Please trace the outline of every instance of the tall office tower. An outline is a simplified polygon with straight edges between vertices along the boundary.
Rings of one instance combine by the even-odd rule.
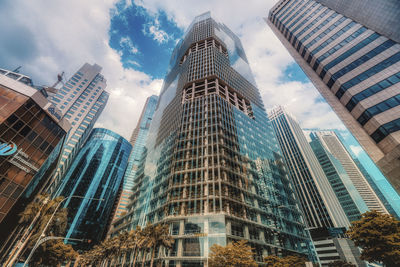
[[[80,150],[67,172],[59,189],[61,195],[71,198],[65,202],[64,207],[68,208],[68,224],[66,238],[89,239],[93,241],[89,244],[73,241],[69,241],[75,248],[84,250],[89,248],[103,239],[107,233],[107,229],[111,222],[111,217],[115,202],[128,162],[129,155],[132,148],[131,144],[125,139],[117,134],[109,130],[100,128],[94,128],[85,144]],[[81,196],[85,198],[72,197],[74,196]]]
[[[394,195],[395,193],[398,197],[398,193],[396,191],[390,192],[381,190],[379,186],[378,185],[379,181],[375,181],[357,158],[353,155],[352,156],[352,157],[355,163],[378,197],[388,212],[396,217],[400,220],[400,207],[394,203],[392,202],[390,198],[395,197]]]
[[[269,115],[291,177],[297,196],[300,201],[303,213],[306,219],[307,225],[310,229],[311,234],[317,253],[322,265],[325,265],[334,260],[345,260],[361,266],[366,266],[359,258],[359,251],[351,240],[344,238],[343,231],[340,234],[340,229],[347,229],[350,225],[350,220],[354,219],[353,213],[357,208],[346,190],[337,188],[339,180],[332,176],[327,177],[317,159],[301,128],[293,116],[289,114],[281,107],[277,107],[271,111]],[[353,210],[345,212],[344,209],[348,207],[349,201]],[[337,237],[332,233],[339,229]],[[346,198],[342,197],[343,191],[347,194]]]
[[[127,206],[131,195],[133,191],[134,182],[134,178],[140,162],[143,152],[145,148],[147,137],[149,132],[150,124],[156,108],[158,97],[154,95],[147,98],[147,99],[137,125],[133,132],[131,137],[130,142],[133,148],[130,155],[127,168],[124,177],[123,182],[123,186],[120,198],[115,212],[114,219],[115,220],[120,217],[122,213],[127,213]]]
[[[55,170],[61,154],[61,149],[70,126],[68,121],[60,117],[59,112],[40,92],[18,79],[0,74],[0,230],[0,266],[3,261],[5,255],[8,255],[13,246],[14,241],[19,238],[23,229],[18,226],[19,215],[30,202],[48,186],[51,181],[52,174]]]
[[[361,214],[369,210],[363,199],[360,194],[357,190],[349,176],[346,172],[339,160],[334,157],[323,145],[316,136],[312,133],[310,134],[311,140],[310,145],[324,172],[331,184],[343,208],[350,222],[361,219]]]
[[[338,159],[356,188],[359,193],[370,210],[376,210],[383,213],[388,213],[382,202],[381,202],[363,174],[360,170],[351,156],[334,131],[317,131],[312,133],[330,153],[337,159]]]
[[[59,164],[54,180],[54,184],[51,190],[52,193],[56,191],[59,184],[70,164],[88,137],[94,125],[104,108],[107,102],[109,94],[105,91],[106,85],[106,80],[100,73],[102,68],[96,64],[92,65],[85,63],[54,96],[50,98],[51,102],[61,110],[62,117],[67,119],[71,122],[72,126],[68,136],[68,139],[63,149],[62,157]]]
[[[400,35],[398,30],[400,22],[400,2],[391,0],[377,1],[354,0],[350,1],[336,0],[281,0],[272,8],[266,21],[280,40],[311,80],[322,95],[399,193],[400,191],[400,75]]]
[[[244,239],[254,248],[257,261],[262,261],[262,255],[310,254],[310,249],[308,240],[290,183],[285,171],[279,148],[270,124],[240,41],[237,36],[224,25],[215,21],[208,12],[195,18],[183,38],[174,49],[150,129],[143,159],[135,179],[133,199],[128,213],[123,217],[133,228],[137,225],[144,225],[148,222],[169,224],[175,241],[173,249],[165,255],[162,249],[156,255],[157,261],[164,261],[171,266],[207,266],[208,249],[214,244],[225,245],[229,242]]]

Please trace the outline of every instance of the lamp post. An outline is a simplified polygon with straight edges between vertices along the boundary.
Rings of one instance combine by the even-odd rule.
[[[35,245],[31,251],[23,266],[24,267],[26,267],[32,256],[35,250],[40,244],[48,240],[50,240],[45,238],[45,232],[50,224],[50,223],[61,205],[64,201],[68,199],[75,198],[87,199],[92,200],[102,201],[105,199],[89,198],[88,198],[80,196],[74,196],[74,195],[63,199],[63,200],[60,201],[52,214],[50,218],[39,237]],[[42,242],[40,242],[45,239],[47,239],[44,241]]]

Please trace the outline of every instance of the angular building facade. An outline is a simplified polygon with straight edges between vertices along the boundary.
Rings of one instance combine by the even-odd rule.
[[[70,127],[69,121],[61,118],[58,110],[38,91],[19,79],[0,74],[0,230],[0,266],[4,256],[8,254],[12,248],[15,240],[19,238],[22,230],[18,225],[19,215],[32,200],[46,189],[52,181],[52,175],[56,169],[57,163],[60,157],[63,144]]]
[[[115,213],[114,220],[118,219],[123,213],[127,213],[127,206],[129,202],[129,199],[133,191],[134,179],[141,160],[146,143],[151,121],[155,111],[157,103],[158,97],[154,95],[149,97],[146,101],[137,125],[132,134],[130,141],[132,148],[128,163],[128,166],[125,173],[123,181],[123,185],[121,193]]]
[[[128,206],[129,212],[121,218],[121,224],[130,224],[131,229],[147,223],[168,223],[175,241],[173,249],[167,253],[161,250],[156,253],[156,261],[166,262],[168,266],[206,266],[210,247],[214,244],[225,245],[229,242],[246,239],[254,249],[256,259],[260,262],[265,255],[278,255],[299,254],[307,256],[311,254],[310,244],[290,181],[286,173],[280,151],[240,41],[225,25],[214,21],[209,12],[195,18],[182,39],[174,49],[150,129],[143,158],[136,175],[132,200]],[[140,254],[139,261],[144,260]]]
[[[61,111],[61,116],[70,121],[72,127],[65,145],[63,148],[62,156],[55,177],[55,181],[51,189],[51,194],[56,191],[70,164],[88,137],[95,123],[102,112],[107,102],[109,94],[105,91],[106,85],[106,80],[100,73],[102,68],[96,64],[92,65],[85,63],[68,81],[62,88],[58,90],[55,96],[49,97],[50,101]]]
[[[111,221],[112,212],[114,208],[114,204],[119,191],[132,147],[127,140],[115,133],[109,130],[100,128],[95,128],[90,135],[85,144],[80,150],[70,167],[66,173],[65,178],[59,188],[58,194],[70,199],[66,201],[64,207],[68,209],[68,224],[66,238],[88,239],[94,241],[89,244],[73,241],[67,242],[72,244],[77,249],[85,250],[102,240],[105,236]]]
[[[307,140],[300,126],[293,116],[285,111],[282,107],[277,107],[271,111],[269,115],[285,160],[288,167],[290,176],[301,205],[302,210],[312,237],[320,262],[324,266],[333,261],[340,260],[350,262],[359,266],[366,266],[361,260],[359,251],[351,240],[347,239],[344,234],[345,230],[349,228],[350,222],[359,218],[361,213],[349,192],[350,187],[345,187],[343,180],[336,176],[332,175],[326,175],[324,170]]]
[[[332,155],[323,145],[315,135],[311,132],[311,140],[310,145],[324,172],[327,177],[331,182],[332,187],[336,193],[340,203],[348,218],[350,222],[361,219],[361,214],[369,210],[366,204],[344,168],[339,160]]]
[[[372,187],[364,175],[361,171],[352,157],[337,135],[334,131],[316,131],[312,133],[312,134],[328,152],[334,156],[341,164],[354,186],[358,191],[369,210],[376,210],[383,213],[388,213],[388,212],[382,202],[374,191]]]
[[[350,1],[338,0],[280,0],[270,11],[266,21],[283,44],[308,76],[325,99],[398,192],[400,192],[400,49],[399,27],[400,21],[400,2],[391,0],[380,1],[364,0],[354,0]]]

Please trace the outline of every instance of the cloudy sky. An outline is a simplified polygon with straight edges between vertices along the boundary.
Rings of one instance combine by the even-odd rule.
[[[391,194],[393,193],[379,172],[310,82],[269,28],[263,19],[277,0],[205,0],[201,1],[193,0],[67,0],[37,0],[33,1],[15,0],[0,0],[0,67],[10,70],[22,65],[21,72],[31,77],[37,85],[55,83],[57,73],[64,71],[68,79],[84,63],[97,63],[103,67],[103,73],[107,80],[107,91],[111,94],[108,103],[96,126],[108,128],[128,138],[136,124],[145,100],[148,96],[159,93],[172,50],[194,17],[204,12],[211,10],[213,17],[224,23],[240,37],[265,104],[267,109],[279,104],[295,115],[303,128],[339,129],[348,145],[383,188]]]

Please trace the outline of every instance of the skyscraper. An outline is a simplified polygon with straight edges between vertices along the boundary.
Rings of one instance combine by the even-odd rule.
[[[360,218],[360,211],[356,205],[349,192],[349,188],[345,187],[341,178],[333,175],[326,176],[324,171],[316,157],[301,128],[293,116],[288,113],[281,107],[277,107],[271,111],[269,115],[279,143],[289,170],[289,173],[297,195],[300,201],[303,213],[306,219],[307,226],[310,228],[315,247],[322,265],[324,265],[335,260],[342,260],[351,262],[360,266],[366,266],[359,258],[360,255],[353,242],[345,238],[344,232],[350,225],[350,221]],[[338,229],[341,234],[337,235],[331,234]]]
[[[283,44],[308,76],[325,99],[399,193],[400,191],[400,82],[400,35],[398,30],[400,22],[400,1],[374,1],[354,0],[350,1],[336,0],[280,0],[270,11],[266,21]]]
[[[26,76],[11,77],[0,74],[0,230],[0,259],[9,252],[15,239],[19,238],[21,227],[18,227],[19,215],[25,208],[38,194],[42,193],[51,182],[51,178],[61,154],[61,149],[70,126],[68,121],[60,117],[59,112],[41,93],[21,80]]]
[[[312,133],[319,141],[324,147],[330,153],[338,160],[339,160],[344,169],[357,190],[370,210],[376,210],[383,213],[388,213],[386,209],[381,201],[363,174],[360,170],[350,154],[340,140],[334,131],[316,131]]]
[[[65,178],[59,188],[58,194],[70,199],[66,201],[64,207],[68,207],[68,224],[66,238],[89,239],[93,241],[89,244],[73,241],[68,241],[78,249],[87,249],[103,239],[107,233],[107,229],[111,222],[111,217],[115,202],[128,161],[132,147],[127,140],[115,133],[109,130],[100,128],[94,128],[90,135],[83,147],[82,147],[66,173]],[[81,196],[79,198],[72,196]]]
[[[350,222],[361,219],[361,214],[369,210],[363,199],[360,194],[357,190],[349,176],[338,159],[337,159],[326,149],[315,135],[311,132],[311,140],[310,145],[324,172],[331,184]]]
[[[114,220],[120,217],[122,213],[126,213],[129,199],[133,191],[134,179],[136,172],[139,166],[140,160],[143,155],[150,126],[151,121],[154,114],[157,103],[158,97],[154,95],[147,98],[147,99],[143,109],[137,125],[133,132],[131,137],[130,142],[133,148],[130,155],[127,168],[124,177],[123,182],[123,186],[121,194],[117,208],[115,213]]]
[[[148,222],[169,224],[175,241],[173,249],[165,255],[161,249],[156,255],[157,261],[164,261],[171,266],[206,266],[209,249],[213,244],[225,245],[229,242],[242,239],[248,240],[255,252],[257,261],[262,261],[262,255],[310,254],[309,243],[293,191],[286,173],[279,149],[239,38],[223,24],[216,22],[209,12],[196,17],[172,53],[170,64],[150,127],[144,156],[136,174],[132,201],[129,205],[129,211],[122,219],[122,223],[129,223],[132,229],[137,225],[144,225]]]
[[[69,80],[61,89],[59,89],[56,95],[51,97],[50,100],[57,108],[61,110],[62,117],[70,121],[72,126],[68,136],[68,140],[63,148],[62,156],[55,177],[55,181],[51,191],[55,192],[71,162],[88,137],[94,125],[104,108],[107,102],[109,94],[105,91],[106,85],[106,79],[100,74],[101,68],[98,64],[91,65],[86,62]]]

